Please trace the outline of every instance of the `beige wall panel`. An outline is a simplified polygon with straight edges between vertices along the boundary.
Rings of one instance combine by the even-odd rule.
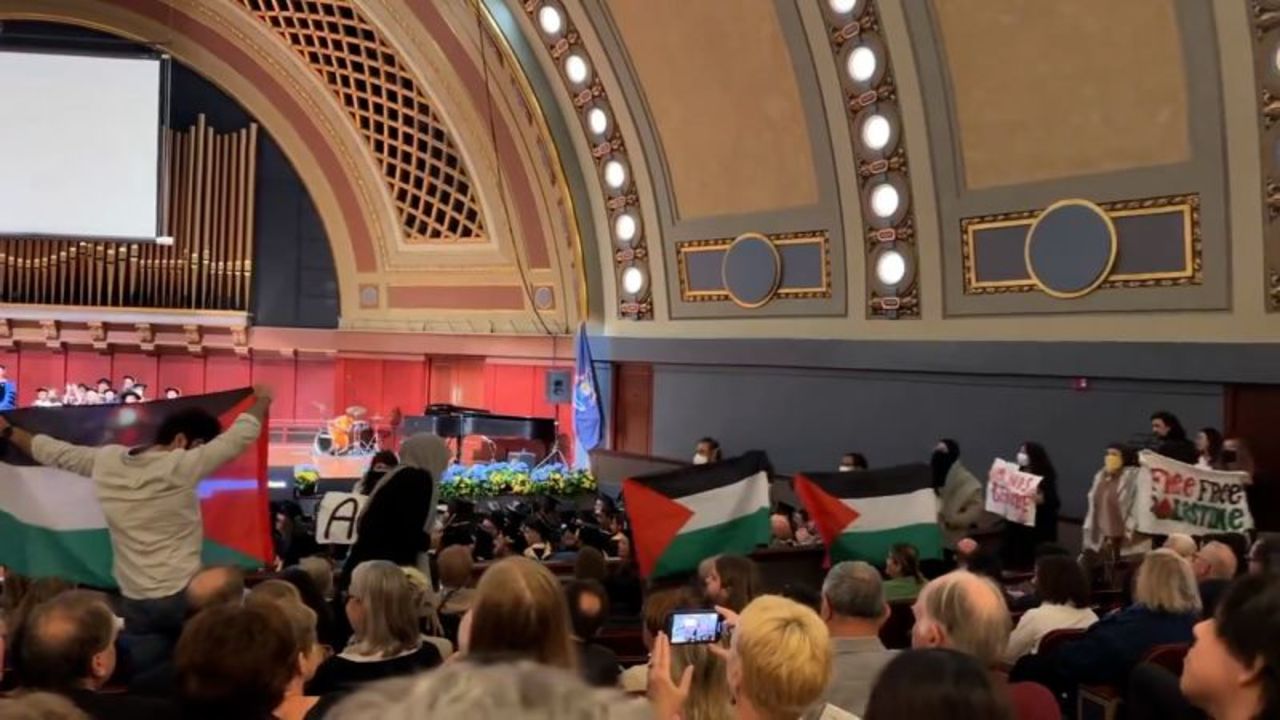
[[[772,0],[734,0],[731,13],[723,2],[695,0],[610,0],[607,4],[622,37],[662,143],[680,217],[686,219],[800,207],[816,204],[818,193],[806,118],[791,59]]]
[[[966,184],[975,189],[1183,162],[1190,157],[1187,97],[1183,55],[1173,0],[1073,0],[1059,3],[1042,0],[933,0],[951,80]]]

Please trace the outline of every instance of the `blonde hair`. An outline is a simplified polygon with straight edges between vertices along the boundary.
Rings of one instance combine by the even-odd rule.
[[[1012,620],[1001,591],[991,580],[968,571],[958,569],[927,584],[919,598],[927,619],[941,626],[947,637],[947,646],[975,657],[986,667],[991,667],[1003,658],[1012,626]]]
[[[409,582],[413,595],[413,604],[420,620],[431,634],[442,637],[444,633],[437,612],[439,598],[426,575],[419,568],[405,566],[400,568]]]
[[[1134,602],[1152,610],[1175,614],[1199,614],[1203,608],[1193,568],[1188,561],[1173,550],[1162,548],[1147,554],[1137,573],[1133,597]]]
[[[828,630],[816,613],[807,607],[781,596],[763,595],[750,602],[741,613],[733,638],[733,649],[741,668],[741,691],[765,717],[798,717],[821,696],[831,678],[833,654]]]
[[[472,608],[468,652],[474,655],[522,655],[545,665],[575,670],[577,661],[570,631],[570,616],[565,596],[556,577],[540,563],[521,557],[510,557],[495,563],[481,576]]]
[[[383,560],[373,560],[360,563],[353,572],[349,595],[364,606],[363,628],[356,628],[348,647],[349,651],[363,655],[375,655],[387,658],[415,650],[422,644],[414,593],[410,582],[399,566]]]
[[[674,682],[679,683],[685,668],[690,666],[694,668],[690,693],[682,708],[681,715],[682,720],[728,720],[732,718],[731,707],[731,696],[727,682],[724,661],[705,645],[681,645],[672,647],[671,675]]]

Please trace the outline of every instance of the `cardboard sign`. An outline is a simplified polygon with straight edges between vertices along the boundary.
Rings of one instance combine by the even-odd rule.
[[[985,509],[1012,522],[1034,527],[1036,518],[1037,494],[1042,477],[1021,471],[1017,464],[996,458],[989,472],[986,493]]]
[[[327,492],[322,496],[317,510],[316,529],[316,541],[321,544],[351,545],[356,541],[358,520],[369,498],[360,494],[341,492]]]
[[[1182,463],[1149,451],[1140,453],[1142,467],[1139,477],[1138,530],[1151,534],[1181,533],[1196,536],[1210,533],[1243,532],[1254,527],[1246,496],[1247,473],[1210,470]]]

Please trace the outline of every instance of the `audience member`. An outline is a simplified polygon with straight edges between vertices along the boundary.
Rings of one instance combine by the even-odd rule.
[[[667,588],[651,589],[646,595],[643,603],[641,637],[645,649],[651,653],[658,635],[665,631],[666,621],[670,613],[684,606],[697,604],[701,595],[684,588]],[[620,679],[620,683],[624,691],[631,693],[644,693],[647,688],[649,667],[645,665],[638,665],[622,671]]]
[[[18,400],[18,390],[16,381],[7,376],[7,367],[0,363],[0,411],[4,411],[16,409]]]
[[[761,584],[756,564],[749,558],[738,555],[720,555],[715,557],[705,578],[704,595],[710,604],[722,606],[739,613],[760,592]]]
[[[930,582],[921,592],[913,608],[916,619],[912,632],[912,647],[917,648],[941,647],[957,650],[972,656],[985,668],[992,671],[1000,661],[1007,647],[1012,623],[1002,592],[990,579],[963,570],[950,573]],[[1045,712],[1056,712],[1056,702],[1048,690],[1034,683],[1005,683],[1004,677],[996,677],[998,689],[1006,693],[1017,719],[1026,720],[1044,717]]]
[[[1122,557],[1142,556],[1151,549],[1150,537],[1137,532],[1138,482],[1140,470],[1137,453],[1129,446],[1119,443],[1113,443],[1106,448],[1103,468],[1096,473],[1088,493],[1086,515],[1082,528],[1082,542],[1084,550],[1101,554],[1109,562]]]
[[[303,604],[312,610],[317,616],[316,626],[319,642],[331,648],[344,646],[347,639],[335,620],[333,608],[326,592],[317,587],[316,582],[317,575],[328,580],[330,593],[332,586],[332,575],[331,571],[326,575],[323,571],[331,567],[324,558],[313,557],[308,559],[319,561],[320,567],[312,563],[315,573],[309,572],[301,566],[287,568],[277,575],[279,579],[292,585],[298,592]]]
[[[150,447],[138,449],[113,444],[100,447],[77,446],[45,435],[33,435],[0,418],[0,430],[11,428],[10,442],[37,462],[93,478],[109,531],[113,554],[113,574],[124,597],[120,607],[131,632],[175,632],[182,619],[181,593],[200,568],[203,536],[197,486],[200,481],[249,447],[259,437],[272,397],[269,387],[255,386],[256,402],[223,433],[218,419],[202,409],[193,408],[173,413],[162,422]]]
[[[969,533],[981,519],[984,511],[983,486],[977,479],[960,461],[960,449],[955,440],[943,439],[934,448],[931,460],[934,490],[939,494],[939,521],[947,547],[953,549],[957,541]]]
[[[1170,412],[1164,411],[1157,411],[1151,415],[1151,427],[1155,442],[1154,449],[1159,454],[1187,464],[1196,464],[1199,454],[1195,446],[1188,438],[1186,432],[1178,418]]]
[[[279,720],[306,720],[323,717],[325,706],[321,705],[321,698],[304,694],[304,687],[314,676],[325,657],[325,650],[318,641],[315,611],[285,595],[274,596],[250,594],[246,599],[246,604],[270,603],[280,610],[286,620],[295,643],[295,655],[293,661],[293,675],[285,691],[283,700],[274,713]]]
[[[438,666],[443,660],[435,645],[423,641],[412,588],[403,571],[387,561],[374,560],[359,564],[353,574],[346,604],[346,614],[353,630],[352,638],[343,652],[327,660],[319,669],[307,689],[313,695],[347,691],[361,684],[389,677],[407,674]]]
[[[886,559],[886,574],[889,579],[883,586],[885,597],[890,601],[914,599],[925,584],[925,579],[920,570],[918,550],[912,545],[903,543],[893,545]]]
[[[1280,717],[1280,575],[1253,575],[1239,579],[1226,590],[1214,616],[1195,625],[1194,643],[1187,655],[1180,683],[1185,697],[1215,720],[1263,720]]]
[[[955,553],[955,557],[956,569],[969,569],[969,566],[975,556],[981,551],[981,547],[976,540],[970,537],[965,537],[956,542]]]
[[[693,669],[688,695],[682,704],[679,720],[732,720],[734,703],[729,689],[725,659],[705,644],[691,644],[671,647],[671,678],[673,682],[681,680],[687,669]]]
[[[1197,544],[1194,538],[1189,535],[1178,533],[1168,535],[1162,546],[1163,549],[1167,549],[1171,551],[1186,560],[1190,561],[1194,559],[1198,550]]]
[[[1013,717],[1006,696],[980,662],[968,654],[945,648],[907,650],[891,660],[881,673],[871,693],[863,720],[887,720],[937,718],[952,720],[1009,720]]]
[[[181,390],[175,387],[166,387],[164,391],[164,395],[165,399],[170,400],[176,399],[182,396]]]
[[[1208,469],[1222,470],[1226,468],[1222,457],[1224,440],[1223,436],[1215,427],[1205,427],[1198,432],[1194,442],[1198,455],[1197,466]]]
[[[422,634],[422,640],[435,646],[442,659],[446,660],[454,653],[455,647],[454,642],[446,637],[438,613],[439,597],[424,574],[419,569],[412,567],[402,567],[401,569],[409,583],[412,593],[414,611]]]
[[[283,612],[272,603],[254,603],[246,606],[227,604],[214,606],[200,612],[186,624],[176,650],[178,689],[184,718],[216,720],[272,720],[297,670],[298,650],[290,625]]]
[[[871,565],[858,561],[846,561],[831,567],[822,585],[820,614],[830,633],[834,655],[832,677],[823,697],[823,701],[859,716],[864,713],[875,679],[897,652],[886,649],[878,634],[889,613],[879,572]]]
[[[362,495],[370,496],[384,476],[399,464],[399,459],[394,451],[384,449],[375,453],[369,464],[368,468],[357,485],[355,492]]]
[[[14,577],[12,589],[6,581],[6,603],[11,609],[6,611],[5,618],[7,669],[13,673],[6,684],[23,681],[22,670],[22,647],[27,629],[27,620],[38,606],[74,588],[73,584],[57,577],[47,577],[32,579]]]
[[[692,462],[695,465],[700,465],[722,461],[722,453],[720,443],[712,437],[704,437],[697,442]]]
[[[509,656],[524,657],[549,666],[576,670],[577,656],[572,643],[569,612],[566,600],[555,576],[541,564],[526,558],[513,557],[496,562],[481,576],[471,611],[469,632],[460,631],[459,640],[469,653],[478,656]]]
[[[351,546],[343,568],[343,582],[350,582],[355,568],[366,561],[383,560],[398,566],[417,566],[429,575],[429,564],[420,562],[420,557],[428,548],[428,532],[434,520],[438,485],[452,457],[452,452],[441,438],[427,433],[419,433],[408,438],[401,445],[400,464],[377,482],[359,519],[356,542]]]
[[[1193,626],[1200,615],[1201,605],[1194,574],[1189,563],[1171,550],[1161,549],[1149,553],[1138,571],[1134,591],[1134,603],[1127,608],[1109,615],[1090,627],[1082,637],[1063,645],[1051,653],[1024,657],[1013,670],[1012,677],[1033,679],[1051,687],[1061,696],[1071,697],[1079,684],[1086,683],[1125,686],[1130,672],[1151,648],[1163,644],[1191,642]]]
[[[583,548],[578,552],[574,561],[574,580],[593,580],[602,584],[608,581],[608,570],[607,559],[602,551],[596,548],[588,546]]]
[[[850,472],[870,469],[867,459],[862,453],[856,452],[850,452],[843,455],[838,468],[839,472]]]
[[[41,692],[19,693],[9,697],[0,697],[0,720],[93,720],[70,700],[57,694]]]
[[[609,687],[617,685],[620,672],[618,658],[612,650],[595,642],[609,612],[607,592],[601,584],[593,580],[577,580],[569,584],[565,591],[573,629],[573,639],[577,654],[579,672],[588,683],[594,686]]]
[[[780,596],[763,595],[751,601],[738,616],[728,618],[734,625],[727,657],[727,679],[735,716],[740,720],[751,718],[798,719],[817,701],[828,686],[832,672],[832,649],[827,628],[813,610]],[[656,642],[650,677],[650,695],[659,718],[673,718],[687,698],[695,668],[687,667],[677,684],[671,673],[671,646],[664,634]]]
[[[1235,577],[1238,570],[1238,560],[1233,550],[1222,541],[1210,541],[1200,548],[1192,560],[1192,565],[1198,584],[1204,617],[1212,617],[1215,613],[1218,601],[1222,593]]]
[[[244,601],[291,602],[301,604],[302,600],[301,595],[295,586],[281,579],[273,578],[258,582],[244,597]]]
[[[452,663],[434,672],[375,684],[347,698],[327,716],[328,720],[367,720],[372,717],[390,720],[436,720],[440,719],[499,720],[652,720],[654,716],[646,702],[628,700],[615,690],[593,689],[570,672],[526,661],[488,664],[478,661]]]
[[[1035,584],[1041,604],[1023,615],[1012,632],[1004,656],[1005,662],[1014,663],[1024,655],[1036,653],[1044,636],[1050,632],[1065,629],[1086,629],[1099,619],[1090,606],[1090,594],[1088,580],[1083,569],[1075,559],[1058,555],[1049,555],[1039,558],[1036,567]]]
[[[441,615],[461,615],[470,609],[474,598],[475,590],[470,587],[474,564],[470,549],[466,546],[454,545],[444,549],[437,558],[437,567],[439,575],[441,600],[440,611]]]
[[[1022,471],[1041,477],[1036,496],[1035,521],[1034,526],[1028,526],[1013,522],[1005,522],[1003,550],[1004,565],[1015,570],[1024,570],[1034,566],[1034,549],[1041,542],[1056,542],[1058,517],[1060,506],[1056,471],[1044,447],[1039,443],[1027,441],[1016,452],[1017,463]]]
[[[165,701],[119,693],[100,693],[116,669],[119,622],[103,596],[90,591],[72,590],[61,594],[37,606],[29,617],[22,650],[22,672],[24,688],[61,693],[97,720],[143,720],[147,718],[163,719],[173,717],[176,709]]]
[[[185,603],[186,615],[190,617],[207,608],[219,605],[240,603],[245,595],[245,582],[244,573],[241,569],[231,566],[216,566],[202,569],[192,577],[185,590]]]
[[[540,561],[546,561],[555,553],[554,543],[549,542],[550,531],[537,517],[528,517],[523,524],[522,529],[526,545],[523,555],[528,558]]]
[[[1248,574],[1262,574],[1280,569],[1280,560],[1276,559],[1280,552],[1280,542],[1275,534],[1267,533],[1262,533],[1250,548],[1248,558]]]

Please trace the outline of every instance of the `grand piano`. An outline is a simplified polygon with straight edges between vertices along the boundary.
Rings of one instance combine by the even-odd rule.
[[[463,439],[470,436],[482,436],[489,439],[514,438],[539,441],[544,444],[543,455],[550,451],[556,444],[556,421],[552,418],[535,418],[496,414],[484,410],[444,404],[427,406],[423,415],[406,417],[402,426],[405,436],[421,433],[431,433],[443,438],[454,440],[457,459],[461,459]]]

